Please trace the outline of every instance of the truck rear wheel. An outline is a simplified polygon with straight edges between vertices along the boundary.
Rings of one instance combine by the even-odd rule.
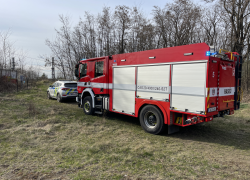
[[[83,105],[82,103],[83,110],[86,115],[92,115],[94,111],[94,109],[92,103],[92,98],[89,96],[85,97],[83,100]]]
[[[143,129],[147,132],[153,134],[160,134],[165,128],[164,119],[159,109],[156,107],[152,105],[147,105],[141,110],[139,120],[140,118],[140,123]]]

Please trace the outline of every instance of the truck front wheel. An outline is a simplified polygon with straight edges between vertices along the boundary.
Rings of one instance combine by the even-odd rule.
[[[156,107],[152,105],[148,105],[144,107],[143,107],[142,111],[141,109],[139,120],[140,118],[140,123],[143,129],[147,132],[153,134],[160,134],[165,128],[164,119],[159,109]]]
[[[92,98],[89,96],[85,97],[83,100],[83,105],[82,103],[83,110],[86,115],[92,115],[94,111],[94,109],[92,105]]]

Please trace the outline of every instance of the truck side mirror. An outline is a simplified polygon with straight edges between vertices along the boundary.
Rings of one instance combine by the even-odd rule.
[[[75,77],[78,78],[79,77],[79,73],[78,68],[79,70],[79,65],[78,63],[75,67]]]

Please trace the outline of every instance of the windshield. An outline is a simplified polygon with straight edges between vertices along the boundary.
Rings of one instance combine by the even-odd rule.
[[[65,87],[77,87],[77,83],[65,83]]]

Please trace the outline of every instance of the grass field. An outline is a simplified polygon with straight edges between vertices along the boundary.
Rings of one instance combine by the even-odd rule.
[[[146,179],[249,179],[250,175],[250,104],[246,103],[242,104],[242,108],[232,116],[223,118],[217,118],[213,121],[200,126],[185,127],[178,133],[170,135],[152,135],[144,132],[140,126],[138,119],[127,116],[111,113],[104,116],[86,116],[75,102],[59,103],[55,100],[46,100],[46,89],[50,83],[42,81],[33,89],[11,94],[0,94],[0,179],[72,179],[77,180],[84,179],[135,179],[139,180]]]

